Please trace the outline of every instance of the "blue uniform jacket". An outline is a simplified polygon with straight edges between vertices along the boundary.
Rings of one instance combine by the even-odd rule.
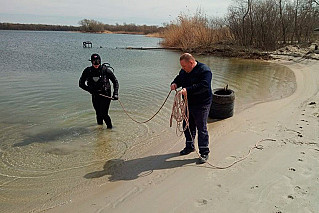
[[[180,71],[172,83],[173,84],[174,83],[179,87],[186,88],[187,92],[188,105],[192,106],[201,106],[206,105],[211,103],[212,99],[212,92],[211,85],[212,77],[212,73],[209,67],[206,65],[197,61],[197,64],[190,73],[188,73],[182,69]]]

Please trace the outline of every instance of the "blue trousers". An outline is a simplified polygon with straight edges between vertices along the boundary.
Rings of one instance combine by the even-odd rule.
[[[198,132],[198,141],[199,153],[202,154],[207,154],[210,152],[208,147],[209,143],[209,137],[207,127],[207,121],[210,109],[211,104],[206,104],[208,105],[198,106],[189,106],[189,128],[187,128],[184,132],[184,133],[186,140],[186,148],[194,148],[194,143],[193,139],[195,139],[196,133],[196,128]],[[186,124],[184,120],[183,124],[183,128],[184,126],[184,129]]]

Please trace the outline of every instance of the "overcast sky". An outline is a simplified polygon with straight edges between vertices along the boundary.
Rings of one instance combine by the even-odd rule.
[[[134,23],[139,25],[143,24],[160,26],[164,23],[168,23],[176,19],[179,14],[184,13],[191,15],[195,13],[196,10],[201,9],[208,16],[224,16],[231,1],[232,0],[143,0],[96,0],[92,1],[78,0],[0,0],[0,22],[21,23],[57,24],[62,25],[78,25],[79,21],[85,18],[100,21],[106,24],[125,23]]]

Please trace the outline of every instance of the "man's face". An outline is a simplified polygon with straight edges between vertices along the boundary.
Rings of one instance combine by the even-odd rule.
[[[93,64],[93,67],[96,69],[98,69],[100,65],[99,64],[97,65]]]
[[[91,62],[93,63],[92,64],[95,69],[98,69],[100,65],[100,60],[95,60]]]
[[[186,71],[187,73],[191,72],[194,67],[193,64],[194,66],[194,61],[181,60],[180,62],[182,69]]]

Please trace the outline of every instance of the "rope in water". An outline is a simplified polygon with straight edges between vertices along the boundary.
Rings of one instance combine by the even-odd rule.
[[[170,120],[170,128],[172,125],[172,119],[174,118],[177,122],[177,126],[176,131],[184,132],[188,126],[188,120],[189,116],[188,109],[187,98],[186,96],[184,101],[181,94],[176,90],[175,89],[176,92],[173,105],[172,112]],[[139,121],[135,119],[128,113],[123,104],[118,98],[118,100],[123,110],[128,117],[133,121],[140,124],[146,123],[153,119],[160,111],[163,107],[167,101],[172,91],[171,89],[161,106],[153,116],[148,119],[144,121]],[[184,129],[182,131],[181,128],[182,124],[184,120],[186,121],[186,125]],[[112,97],[101,94],[98,94],[106,98],[112,99]]]
[[[180,132],[181,134],[179,135],[182,135],[184,131],[188,130],[192,138],[192,140],[195,146],[195,139],[191,133],[189,125],[189,112],[187,100],[187,95],[183,98],[181,93],[176,90],[175,89],[176,93],[174,99],[170,121],[170,126],[172,126],[172,119],[176,120],[177,125],[176,129],[176,133]],[[264,139],[259,141],[253,146],[249,149],[248,153],[243,157],[226,166],[217,166],[207,161],[205,162],[213,168],[220,169],[225,169],[229,168],[238,163],[248,158],[250,154],[251,154],[253,149],[263,149],[262,145],[260,145],[261,142],[269,140],[270,141],[276,141],[275,139],[271,139],[267,138],[269,139]],[[135,122],[141,124],[146,123],[153,119],[160,111],[163,107],[167,101],[172,91],[172,89],[168,94],[163,103],[156,113],[150,118],[144,121],[138,121],[130,116],[122,103],[118,98],[118,100],[123,110],[129,118],[133,120]],[[112,97],[101,94],[98,94],[104,97],[112,99]],[[195,150],[199,158],[202,158],[196,148]],[[182,127],[183,123],[184,120],[185,122],[185,127]]]
[[[125,108],[123,104],[120,100],[119,98],[118,100],[123,110],[128,117],[135,122],[141,124],[146,123],[153,119],[160,111],[163,107],[167,101],[172,91],[171,89],[164,101],[162,105],[161,106],[153,116],[148,119],[144,121],[139,121],[130,116],[126,109]],[[112,97],[101,94],[98,94],[101,96],[112,99]]]

